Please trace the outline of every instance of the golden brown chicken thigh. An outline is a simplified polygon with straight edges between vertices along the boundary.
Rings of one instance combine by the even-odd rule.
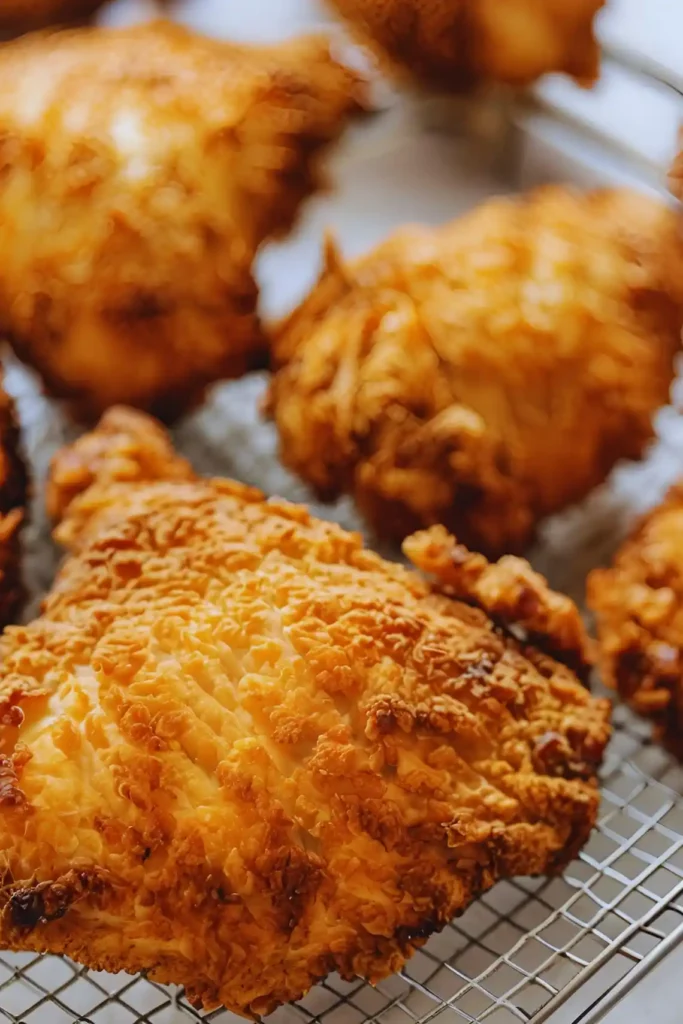
[[[14,35],[49,26],[65,24],[89,17],[105,4],[106,0],[0,0],[0,35]]]
[[[174,25],[159,22],[122,30],[86,29],[61,34],[28,37],[0,48],[0,322],[20,357],[38,369],[52,393],[70,398],[86,416],[122,399],[170,418],[197,400],[207,385],[223,377],[237,376],[263,360],[265,345],[256,314],[257,288],[250,267],[261,242],[289,228],[303,199],[319,184],[318,154],[322,146],[336,136],[360,99],[358,78],[331,58],[327,40],[315,37],[262,48],[209,40]]]
[[[584,635],[577,609],[516,558],[492,566],[438,529],[412,538],[406,552],[436,581],[432,584],[364,549],[360,538],[293,506],[227,480],[197,480],[157,426],[141,414],[116,408],[97,430],[57,457],[51,480],[51,508],[63,517],[57,536],[72,549],[38,620],[6,631],[0,650],[0,740],[2,744],[0,942],[4,949],[61,951],[94,968],[148,972],[156,980],[186,984],[189,998],[208,1008],[222,1003],[245,1015],[263,1014],[300,995],[330,970],[377,979],[397,969],[426,937],[502,876],[558,871],[577,853],[594,824],[599,803],[595,776],[609,732],[607,702],[592,698],[574,673],[584,667]],[[513,639],[504,624],[515,622],[527,639]]]
[[[679,756],[683,758],[683,484],[671,489],[664,502],[648,514],[618,552],[611,568],[593,571],[588,582],[588,603],[596,615],[603,678],[638,712],[654,720],[656,736]]]
[[[652,435],[652,414],[668,400],[682,321],[683,245],[674,213],[653,200],[627,192],[599,192],[583,195],[553,186],[516,199],[493,199],[462,219],[444,227],[405,229],[359,261],[346,265],[331,247],[320,283],[277,332],[274,343],[275,376],[268,405],[280,431],[282,459],[327,499],[349,490],[380,535],[400,538],[419,526],[443,523],[469,545],[493,554],[525,548],[540,519],[576,501],[603,480],[620,458],[638,458]]]
[[[425,84],[448,91],[466,90],[482,82],[502,82],[521,87],[550,72],[565,72],[587,85],[595,81],[599,68],[599,49],[593,34],[593,20],[606,0],[332,0],[333,5],[348,21],[363,41],[367,42],[395,70],[408,71]]]

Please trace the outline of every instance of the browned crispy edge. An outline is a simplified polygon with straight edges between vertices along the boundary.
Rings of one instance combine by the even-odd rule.
[[[597,620],[597,660],[603,681],[637,714],[652,721],[653,738],[683,762],[683,643],[677,647],[657,636],[656,620],[649,620],[648,604],[657,597],[662,581],[649,580],[642,574],[646,566],[638,560],[650,526],[664,510],[672,506],[679,506],[683,517],[683,482],[671,486],[663,501],[641,517],[618,550],[610,567],[592,570],[587,581],[587,603]],[[663,553],[656,574],[678,568]],[[626,598],[632,588],[639,588],[638,605],[634,606]],[[672,590],[673,601],[679,601],[676,591]]]

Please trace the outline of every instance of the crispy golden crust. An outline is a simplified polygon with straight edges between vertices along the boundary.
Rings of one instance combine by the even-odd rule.
[[[265,360],[265,345],[256,314],[257,288],[250,267],[260,243],[289,229],[303,199],[321,183],[318,154],[339,132],[362,98],[358,76],[332,60],[327,40],[314,36],[271,47],[251,47],[210,40],[173,25],[159,22],[122,30],[91,29],[28,37],[0,48],[0,242],[4,256],[0,268],[0,327],[9,334],[20,357],[38,369],[52,393],[70,398],[84,416],[122,400],[171,418],[198,400],[206,386],[220,378],[238,375]]]
[[[438,580],[451,596],[483,608],[494,621],[513,623],[524,629],[528,639],[582,675],[587,675],[592,661],[580,612],[571,599],[548,589],[546,579],[534,572],[524,559],[506,555],[493,565],[481,554],[473,553],[455,542],[443,527],[433,527],[427,531],[421,531],[407,538],[402,548],[415,566]]]
[[[612,568],[593,571],[588,580],[588,603],[596,615],[602,673],[606,683],[618,690],[621,696],[639,713],[653,719],[656,736],[679,756],[683,754],[683,484],[671,489],[664,502],[647,515],[617,553]]]
[[[1,0],[0,5],[0,35],[13,35],[58,24],[65,24],[89,17],[105,4],[105,0]]]
[[[492,199],[461,220],[438,229],[404,229],[359,261],[346,266],[332,248],[318,286],[276,333],[273,350],[276,370],[268,405],[280,432],[282,459],[327,499],[349,490],[380,534],[400,538],[420,526],[443,523],[469,546],[493,554],[524,549],[542,518],[578,500],[605,478],[618,459],[639,457],[652,435],[652,413],[668,400],[682,319],[683,247],[675,214],[653,200],[624,191],[575,194],[563,188],[545,188],[520,199]]]
[[[171,481],[192,479],[194,474],[190,464],[176,453],[165,430],[148,417],[141,417],[127,407],[112,407],[102,418],[96,430],[84,434],[74,443],[60,450],[53,460],[46,485],[46,504],[49,517],[66,530],[65,514],[74,499],[86,491],[96,482],[100,485],[107,483],[129,483],[160,480]],[[71,548],[76,545],[70,541],[64,545]]]
[[[593,20],[606,0],[436,0],[331,0],[364,42],[368,43],[394,71],[410,73],[428,85],[448,91],[465,91],[478,83],[494,81],[523,86],[550,72],[565,72],[584,84],[592,84],[598,76],[600,53],[593,32]]]
[[[21,562],[21,532],[25,518],[28,495],[28,481],[26,469],[20,449],[20,435],[13,402],[2,386],[2,374],[0,370],[0,628],[14,620],[24,599],[24,591]]]
[[[426,937],[502,876],[557,871],[581,848],[595,820],[598,803],[595,775],[609,732],[607,703],[591,697],[568,668],[491,622],[482,607],[518,617],[520,577],[524,576],[537,608],[519,614],[545,629],[547,645],[562,648],[575,627],[575,611],[566,601],[564,613],[539,577],[480,564],[487,586],[461,582],[471,606],[448,597],[453,539],[439,532],[415,540],[412,551],[443,584],[429,586],[416,575],[365,550],[360,539],[293,506],[229,481],[185,479],[187,464],[168,465],[173,482],[154,480],[166,455],[157,428],[139,415],[116,410],[94,436],[57,458],[53,479],[67,481],[54,506],[67,509],[60,536],[74,547],[37,622],[8,630],[2,643],[0,838],[4,885],[0,893],[0,942],[3,948],[62,952],[97,969],[147,971],[156,980],[186,984],[190,998],[207,1008],[223,1003],[242,1014],[260,1014],[301,995],[330,970],[377,979],[395,970]],[[73,462],[92,487],[75,497]],[[110,443],[117,470],[109,471],[102,456]],[[572,657],[580,660],[584,637],[577,632]]]

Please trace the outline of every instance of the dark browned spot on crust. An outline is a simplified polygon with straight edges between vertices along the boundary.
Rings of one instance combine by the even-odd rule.
[[[8,906],[11,923],[16,927],[22,929],[32,929],[42,924],[57,920],[65,915],[71,906],[87,895],[100,895],[105,890],[105,882],[101,872],[71,870],[58,881],[50,881],[15,889],[9,898]]]

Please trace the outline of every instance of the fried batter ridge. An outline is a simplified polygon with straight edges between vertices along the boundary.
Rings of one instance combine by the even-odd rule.
[[[320,152],[340,134],[349,117],[362,107],[364,88],[357,74],[333,60],[327,39],[312,36],[265,48],[209,39],[164,21],[119,30],[92,28],[26,37],[0,48],[0,240],[4,255],[0,272],[0,324],[21,359],[38,369],[50,393],[70,399],[80,415],[88,417],[123,399],[171,419],[198,401],[209,384],[264,364],[267,346],[256,314],[257,290],[251,267],[260,244],[289,230],[304,199],[322,184]]]
[[[653,199],[625,191],[578,192],[550,186],[519,198],[493,198],[465,217],[441,228],[404,228],[357,262],[344,263],[330,242],[321,279],[297,310],[276,330],[273,347],[276,371],[267,406],[279,429],[281,458],[327,500],[349,491],[379,535],[400,539],[421,526],[443,523],[467,545],[493,556],[522,550],[529,544],[541,519],[577,501],[605,479],[618,460],[639,458],[653,435],[652,414],[668,400],[683,319],[683,245],[675,213]]]
[[[596,615],[602,676],[636,712],[653,720],[655,736],[679,757],[683,757],[683,553],[683,483],[671,489],[663,502],[643,518],[632,534],[620,548],[610,568],[595,570],[588,579],[588,603]]]
[[[413,539],[408,552],[434,576],[433,584],[365,549],[359,536],[312,517],[306,510],[228,480],[196,478],[144,415],[116,408],[95,431],[58,456],[52,471],[51,505],[65,516],[56,534],[73,548],[37,621],[8,629],[2,641],[0,677],[2,768],[0,939],[3,948],[63,953],[96,969],[146,971],[152,979],[185,985],[191,1001],[207,1009],[221,1005],[251,1017],[301,996],[329,971],[376,980],[398,969],[417,947],[501,876],[559,872],[584,844],[598,813],[596,774],[609,733],[609,704],[591,697],[571,670],[503,619],[510,613],[572,662],[583,658],[584,636],[574,634],[576,611],[521,565],[484,566],[454,578],[450,559],[462,551],[443,530]],[[455,600],[447,592],[456,586],[467,601]],[[77,496],[75,480],[91,485]]]
[[[349,23],[362,42],[367,43],[394,72],[411,74],[421,82],[441,90],[460,92],[483,82],[501,82],[516,86],[526,86],[548,72],[564,72],[587,86],[595,81],[599,73],[600,51],[593,33],[593,21],[606,0],[432,0],[332,0],[333,5]]]

